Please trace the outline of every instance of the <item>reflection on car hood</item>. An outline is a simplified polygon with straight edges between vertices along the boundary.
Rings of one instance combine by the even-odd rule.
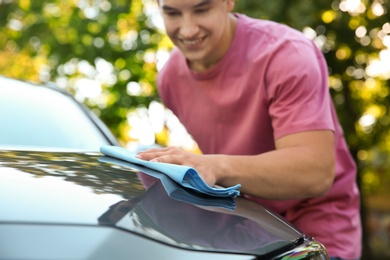
[[[232,201],[228,199],[217,199],[198,194],[179,187],[168,179],[157,179],[148,174],[147,169],[142,172],[135,166],[126,167],[98,161],[100,154],[6,151],[0,151],[0,223],[32,223],[98,225],[110,226],[135,233],[165,243],[190,249],[226,252],[241,252],[257,254],[264,254],[278,248],[287,246],[304,235],[259,205],[240,197]]]

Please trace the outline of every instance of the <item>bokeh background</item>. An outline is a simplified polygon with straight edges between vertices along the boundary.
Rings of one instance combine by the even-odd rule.
[[[157,143],[164,145],[174,145],[199,153],[197,146],[174,115],[161,104],[155,86],[156,75],[168,57],[172,44],[164,33],[163,23],[155,0],[0,0],[0,74],[39,83],[54,84],[72,93],[79,101],[84,103],[105,122],[120,141],[123,146],[131,148],[137,142],[147,145]],[[236,0],[236,11],[255,17],[284,23],[302,32],[309,38],[313,39],[326,57],[330,71],[329,85],[346,138],[359,169],[357,180],[362,194],[362,216],[364,227],[364,259],[390,259],[390,85],[390,2],[386,0],[280,0],[266,1]]]

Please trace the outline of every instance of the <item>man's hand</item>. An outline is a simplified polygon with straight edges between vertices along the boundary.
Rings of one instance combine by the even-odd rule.
[[[138,153],[136,157],[140,159],[155,162],[169,163],[179,165],[183,165],[195,168],[202,178],[207,184],[211,186],[215,185],[217,180],[216,173],[220,172],[217,166],[218,164],[217,160],[218,156],[216,155],[199,155],[191,153],[175,147],[168,147],[164,148],[156,148],[144,151]]]

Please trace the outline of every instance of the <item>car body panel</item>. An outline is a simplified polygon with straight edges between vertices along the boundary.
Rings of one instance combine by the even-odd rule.
[[[48,259],[67,259],[83,259],[87,260],[112,259],[118,260],[125,259],[155,259],[168,260],[177,259],[196,260],[200,259],[227,260],[243,260],[254,259],[250,256],[231,254],[215,253],[200,251],[187,250],[169,246],[128,232],[103,226],[89,226],[47,225],[37,224],[31,225],[27,224],[9,225],[4,225],[0,224],[0,239],[2,243],[0,246],[0,258],[9,260],[14,259],[37,259],[41,260]],[[23,248],[24,250],[16,251],[15,248]],[[6,238],[2,235],[7,234]]]
[[[23,251],[12,254],[8,248],[18,243],[28,247],[28,241],[35,246],[32,250],[39,259],[52,259],[49,251],[47,255],[39,255],[38,249],[50,244],[60,252],[65,245],[74,246],[74,255],[68,255],[80,259],[104,259],[104,255],[112,249],[123,257],[116,259],[125,259],[132,250],[136,254],[144,254],[144,259],[153,259],[153,254],[168,256],[177,255],[170,258],[159,257],[159,259],[198,259],[205,253],[211,254],[214,260],[221,256],[230,257],[224,259],[252,259],[256,257],[268,259],[290,252],[302,247],[306,248],[313,240],[279,217],[261,206],[241,197],[234,199],[233,209],[223,205],[231,205],[231,200],[221,201],[178,187],[167,189],[167,180],[156,179],[145,171],[141,172],[136,165],[127,167],[99,161],[102,155],[98,153],[73,153],[10,151],[0,149],[0,258],[29,259]],[[314,241],[319,250],[312,250],[320,255],[325,254],[322,246]],[[77,245],[83,245],[85,249],[77,255]]]

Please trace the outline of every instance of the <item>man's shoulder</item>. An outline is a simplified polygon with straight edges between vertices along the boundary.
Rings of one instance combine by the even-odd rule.
[[[236,17],[238,17],[239,23],[242,28],[247,30],[266,31],[271,31],[277,29],[288,29],[288,30],[293,29],[283,24],[274,21],[251,17],[244,14],[236,13]]]
[[[240,29],[242,34],[247,35],[252,37],[249,38],[255,39],[260,37],[264,39],[264,37],[269,41],[278,41],[282,42],[288,40],[302,40],[307,41],[306,37],[304,37],[303,33],[294,28],[287,25],[270,20],[267,20],[250,17],[243,14],[235,14],[239,19]]]

